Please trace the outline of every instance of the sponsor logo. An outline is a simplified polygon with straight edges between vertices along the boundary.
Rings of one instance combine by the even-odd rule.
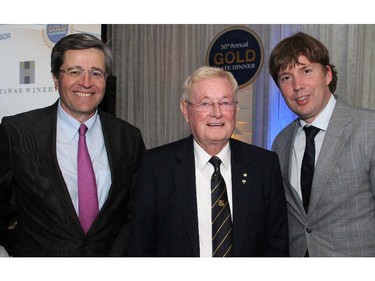
[[[44,42],[47,47],[52,49],[53,46],[61,39],[71,33],[73,33],[73,25],[61,24],[47,24],[45,28],[46,29],[42,29],[42,37]]]
[[[35,83],[35,61],[22,61],[24,62],[20,62],[20,70],[19,83],[22,84],[31,84]]]
[[[253,82],[258,75],[263,63],[263,46],[261,41],[255,32],[248,28],[237,26],[226,29],[218,34],[214,39],[210,45],[207,54],[207,64],[210,66],[219,67],[227,71],[231,72],[236,79],[240,89]]]

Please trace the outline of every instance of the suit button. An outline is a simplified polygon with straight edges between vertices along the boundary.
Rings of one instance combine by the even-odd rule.
[[[306,232],[311,233],[312,231],[312,229],[308,227],[306,228]]]

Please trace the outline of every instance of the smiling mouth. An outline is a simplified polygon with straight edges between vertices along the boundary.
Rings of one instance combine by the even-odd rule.
[[[308,96],[304,96],[302,97],[297,98],[294,100],[301,101],[302,101],[308,98]]]
[[[310,96],[308,95],[304,95],[306,96],[299,97],[295,99],[296,104],[299,106],[304,106],[308,104]]]
[[[210,123],[206,125],[209,125],[207,126],[213,127],[217,127],[224,126],[224,123]]]
[[[82,97],[88,97],[92,96],[92,93],[77,92],[75,92],[76,95]]]

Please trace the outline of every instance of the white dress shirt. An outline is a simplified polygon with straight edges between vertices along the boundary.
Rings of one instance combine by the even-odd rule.
[[[200,257],[212,257],[212,233],[211,210],[211,177],[214,171],[214,166],[208,161],[213,157],[206,153],[194,140],[195,171],[196,179],[196,187],[198,219],[198,225],[200,249]],[[228,197],[231,213],[233,219],[232,202],[231,168],[231,156],[229,142],[216,156],[220,158],[222,162],[220,166],[220,171],[225,181],[227,189]]]
[[[77,158],[79,134],[78,133],[79,127],[81,123],[72,117],[63,110],[59,101],[57,113],[57,134],[56,139],[57,159],[75,209],[78,215],[78,190],[77,167]],[[100,118],[96,111],[95,115],[84,123],[87,126],[88,130],[86,134],[86,141],[89,153],[92,160],[97,186],[99,209],[102,207],[107,198],[112,181],[109,163],[104,141]]]
[[[291,184],[298,194],[302,201],[302,195],[300,179],[301,177],[301,171],[302,161],[304,153],[306,140],[306,136],[302,128],[307,124],[308,126],[312,125],[322,130],[315,136],[315,146],[316,150],[315,155],[315,164],[317,160],[322,146],[322,145],[325,134],[336,103],[335,97],[331,94],[330,100],[324,109],[311,124],[308,124],[304,121],[300,119],[299,121],[300,125],[297,131],[294,143],[293,150],[292,162],[291,177]]]
[[[0,245],[0,257],[9,257],[9,256],[6,250],[3,246]]]

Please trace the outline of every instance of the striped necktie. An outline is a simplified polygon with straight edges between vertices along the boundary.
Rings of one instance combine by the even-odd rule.
[[[232,256],[232,223],[230,209],[225,182],[220,172],[220,167],[221,161],[218,157],[214,156],[208,161],[213,165],[215,170],[211,178],[211,201],[212,223],[212,257],[227,257]]]

